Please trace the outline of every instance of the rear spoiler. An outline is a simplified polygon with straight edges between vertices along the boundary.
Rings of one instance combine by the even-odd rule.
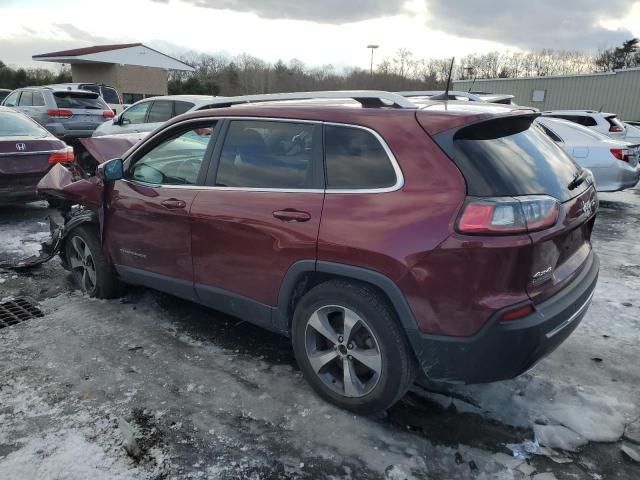
[[[460,131],[471,128],[475,126],[485,125],[490,126],[491,123],[499,123],[501,129],[507,129],[511,126],[515,126],[512,121],[517,120],[527,119],[530,126],[540,115],[540,113],[531,109],[521,108],[523,109],[513,109],[508,114],[496,115],[484,115],[481,117],[475,117],[465,122],[460,122],[451,128],[432,135],[432,138],[449,157],[453,157],[453,144],[456,136]]]

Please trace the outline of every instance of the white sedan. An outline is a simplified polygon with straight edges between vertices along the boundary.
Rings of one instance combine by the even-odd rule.
[[[615,140],[591,129],[569,121],[546,117],[538,117],[537,122],[552,139],[576,162],[593,173],[598,191],[618,191],[635,186],[640,178],[640,171],[637,166],[640,158],[640,146],[621,140]]]

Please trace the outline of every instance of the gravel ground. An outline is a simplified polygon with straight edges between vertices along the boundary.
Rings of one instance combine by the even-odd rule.
[[[593,305],[578,330],[555,352],[527,374],[515,380],[488,385],[450,388],[439,385],[417,385],[405,399],[385,414],[371,418],[353,416],[321,401],[301,378],[287,340],[239,320],[163,294],[143,289],[131,289],[121,300],[95,301],[76,293],[57,259],[26,274],[0,270],[0,299],[27,295],[37,300],[45,316],[0,331],[0,479],[167,479],[172,478],[253,479],[342,478],[365,479],[640,479],[640,465],[621,452],[623,447],[639,452],[640,410],[640,303],[637,292],[640,287],[640,191],[633,191],[601,195],[601,208],[594,235],[594,246],[601,259],[601,276]],[[46,228],[47,204],[38,203],[20,207],[0,207],[0,259],[32,255]]]

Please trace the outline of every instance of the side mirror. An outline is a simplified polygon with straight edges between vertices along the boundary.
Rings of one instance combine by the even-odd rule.
[[[123,166],[123,160],[120,158],[114,158],[104,163],[99,165],[97,172],[99,177],[105,182],[119,180],[124,177]]]

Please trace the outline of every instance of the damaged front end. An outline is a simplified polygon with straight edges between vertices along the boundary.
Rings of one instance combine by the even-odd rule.
[[[74,228],[83,223],[94,223],[102,232],[104,185],[101,168],[108,163],[108,159],[120,157],[142,140],[147,134],[126,134],[80,139],[81,148],[77,152],[77,162],[66,164],[56,164],[38,183],[37,192],[59,210],[64,223],[60,225],[49,216],[50,238],[41,244],[39,255],[12,262],[0,263],[0,268],[19,271],[28,269],[42,264],[54,258],[62,249],[66,235]],[[96,172],[94,175],[87,172]]]
[[[57,164],[42,178],[37,187],[38,193],[48,200],[53,200],[57,205],[64,223],[60,226],[52,217],[48,217],[50,236],[46,241],[41,243],[40,254],[11,262],[0,263],[0,268],[17,271],[26,270],[40,265],[52,259],[60,252],[67,233],[80,224],[89,222],[101,225],[101,213],[103,189],[103,182],[98,176],[86,177],[83,172],[72,165]]]

